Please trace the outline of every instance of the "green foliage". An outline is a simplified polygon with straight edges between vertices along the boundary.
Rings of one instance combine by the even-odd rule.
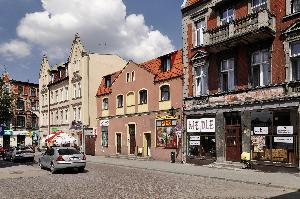
[[[9,122],[11,120],[12,112],[12,98],[10,94],[5,88],[5,84],[2,79],[1,77],[0,79],[0,124],[3,124]]]

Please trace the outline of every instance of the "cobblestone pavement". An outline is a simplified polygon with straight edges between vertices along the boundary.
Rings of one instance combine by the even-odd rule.
[[[36,164],[32,166],[23,165],[9,168],[1,168],[0,173],[7,169],[23,171],[23,175],[19,174],[18,178],[12,178],[8,175],[0,177],[0,199],[10,199],[15,198],[22,199],[26,198],[45,199],[56,198],[54,199],[64,198],[68,199],[75,198],[131,198],[222,198],[262,198],[280,196],[283,198],[300,198],[299,192],[277,188],[264,186],[240,183],[208,178],[163,172],[106,165],[88,163],[86,173],[69,172],[65,172],[57,174],[52,174],[48,171],[39,170]],[[12,173],[11,175],[17,175]]]

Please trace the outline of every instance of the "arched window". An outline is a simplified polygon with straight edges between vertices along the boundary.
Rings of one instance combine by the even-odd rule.
[[[102,104],[102,109],[104,110],[108,110],[108,98],[104,98]]]
[[[170,90],[169,85],[164,85],[160,87],[161,97],[161,101],[169,101],[170,99]]]

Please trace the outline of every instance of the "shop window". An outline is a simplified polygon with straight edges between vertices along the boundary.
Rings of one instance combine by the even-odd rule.
[[[25,117],[23,116],[17,116],[17,127],[25,127]]]
[[[164,85],[160,87],[161,97],[161,101],[169,101],[170,99],[170,90],[169,85]]]
[[[195,72],[196,90],[196,96],[207,95],[208,85],[208,68],[205,66],[195,67]]]
[[[108,98],[104,98],[102,104],[102,109],[104,110],[108,110]]]
[[[291,110],[284,110],[264,112],[253,112],[251,115],[252,125],[251,146],[251,156],[253,161],[270,161],[274,163],[279,163],[283,164],[296,165],[298,164],[298,148],[299,148],[297,140],[298,140],[298,134],[296,122],[292,122],[293,117],[297,115],[297,110],[289,109]]]
[[[140,91],[139,92],[139,100],[140,98],[139,104],[147,104],[147,90],[142,90]]]
[[[292,13],[295,13],[300,12],[300,0],[292,0]]]
[[[177,139],[176,128],[177,120],[175,119],[167,119],[165,120],[157,120],[156,123],[156,146],[158,147],[173,148],[177,148]]]
[[[204,20],[200,20],[200,21],[195,22],[195,41],[194,39],[195,43],[194,46],[198,46],[203,45],[204,41],[204,36],[205,22]]]
[[[300,41],[295,42],[291,43],[290,48],[290,56],[292,67],[292,80],[295,81],[299,81],[300,79]]]
[[[25,102],[22,100],[17,100],[17,109],[24,110],[25,108]]]
[[[232,8],[226,8],[228,9],[224,9],[221,13],[221,25],[223,25],[227,23],[229,23],[234,20],[234,9]]]
[[[252,67],[252,83],[253,87],[270,85],[269,84],[270,82],[270,77],[269,79],[270,73],[269,55],[269,51],[267,50],[260,50],[262,51],[258,51],[252,54],[251,69]]]
[[[124,104],[123,103],[123,95],[118,95],[117,98],[117,108],[122,108]]]
[[[234,59],[232,58],[230,59],[226,59],[221,62],[221,75],[220,73],[221,87],[222,91],[229,91],[234,90],[235,85],[234,84],[235,80],[234,69]]]
[[[107,147],[108,145],[108,127],[107,126],[103,126],[101,127],[102,135],[102,146],[103,146]]]
[[[259,10],[262,9],[266,9],[267,7],[267,0],[252,0],[252,9],[254,12]]]

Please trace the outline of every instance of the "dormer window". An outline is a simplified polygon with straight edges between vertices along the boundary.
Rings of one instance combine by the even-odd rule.
[[[105,79],[105,87],[110,87],[111,85],[111,76],[106,76]]]
[[[252,0],[252,10],[254,11],[258,11],[258,10],[267,8],[267,0]]]
[[[171,69],[171,57],[169,56],[165,56],[167,57],[162,57],[161,59],[162,63],[162,67],[161,68],[162,72],[170,71]]]
[[[62,72],[60,68],[59,73],[59,78],[63,77],[62,76]]]
[[[229,23],[234,20],[234,9],[232,8],[228,8],[226,9],[221,12],[221,25],[223,25],[227,23]]]

